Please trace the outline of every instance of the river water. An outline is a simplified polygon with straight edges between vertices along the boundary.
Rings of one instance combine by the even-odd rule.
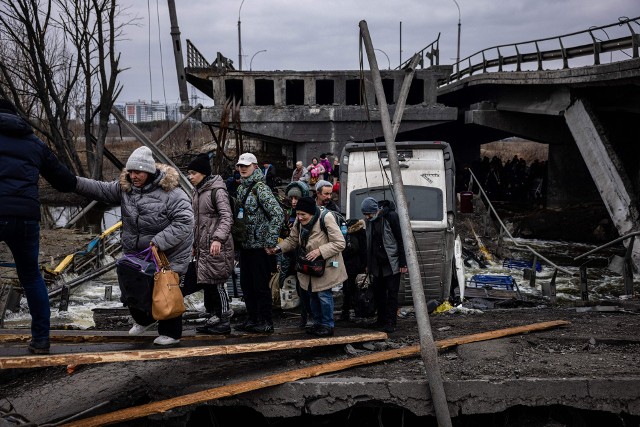
[[[122,307],[115,270],[114,270],[75,288],[71,292],[68,311],[59,311],[59,298],[53,298],[51,309],[51,320],[52,328],[64,328],[85,329],[94,327],[93,309],[114,308]],[[518,245],[528,245],[552,261],[573,273],[569,275],[559,271],[556,278],[557,296],[559,303],[575,301],[580,299],[579,264],[572,260],[577,256],[596,247],[593,245],[570,242],[516,239],[514,243],[506,240],[505,245],[511,251],[513,259],[527,260],[531,262],[532,256],[527,251],[520,249]],[[624,297],[624,281],[622,276],[606,268],[607,260],[620,251],[620,246],[590,257],[588,273],[589,295],[590,299],[609,300],[614,301]],[[469,280],[474,274],[490,274],[511,275],[515,280],[521,293],[534,297],[542,297],[542,284],[550,282],[554,270],[551,266],[543,264],[541,271],[537,273],[536,286],[531,288],[528,278],[525,279],[523,270],[503,267],[501,259],[482,269],[474,260],[468,260],[469,266],[465,267],[465,279]],[[5,328],[29,328],[30,320],[24,297],[19,312],[7,312],[5,319]],[[50,207],[51,216],[59,226],[65,224],[75,213],[78,209]],[[104,230],[116,223],[120,216],[120,207],[105,210],[98,228]],[[201,293],[199,292],[186,298],[186,304],[189,310],[204,312],[204,306]],[[232,305],[233,309],[242,311],[244,305],[238,298],[234,298]],[[637,274],[634,278],[636,292],[640,292],[640,280]],[[105,291],[106,287],[111,287],[111,299],[107,299]]]

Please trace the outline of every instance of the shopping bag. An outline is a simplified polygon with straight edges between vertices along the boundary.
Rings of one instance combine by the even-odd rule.
[[[121,295],[120,299],[124,306],[136,309],[149,314],[151,313],[151,306],[154,278],[157,268],[151,247],[139,253],[133,253],[127,254],[116,261],[116,269]]]
[[[182,292],[180,288],[179,274],[170,269],[169,262],[164,253],[160,251],[154,246],[152,246],[152,251],[158,266],[158,270],[154,275],[154,282],[152,300],[152,315],[155,320],[166,320],[181,316],[185,309]]]

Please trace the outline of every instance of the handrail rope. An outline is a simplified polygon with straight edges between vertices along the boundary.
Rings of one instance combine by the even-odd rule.
[[[623,236],[617,238],[607,243],[589,251],[578,256],[574,258],[574,262],[575,261],[579,260],[587,256],[614,245],[615,244],[630,238],[640,235],[640,231],[636,231],[627,234]]]

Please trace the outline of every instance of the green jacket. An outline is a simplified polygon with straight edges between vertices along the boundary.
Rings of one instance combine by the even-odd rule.
[[[242,201],[250,185],[254,182],[256,182],[247,198],[244,208],[244,217],[246,221],[247,237],[242,246],[245,249],[253,249],[258,248],[273,247],[278,243],[278,239],[281,226],[284,220],[284,214],[279,204],[270,188],[266,184],[264,175],[260,169],[256,169],[250,177],[243,179],[238,189],[237,201]]]

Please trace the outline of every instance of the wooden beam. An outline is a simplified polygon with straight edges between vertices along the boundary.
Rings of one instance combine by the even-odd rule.
[[[19,368],[30,368],[65,365],[73,365],[150,360],[160,360],[189,357],[199,357],[221,355],[296,349],[330,345],[340,345],[349,343],[382,340],[387,339],[387,334],[382,332],[371,332],[362,334],[322,338],[256,343],[248,343],[188,348],[175,348],[159,350],[140,350],[85,353],[75,353],[55,355],[36,355],[12,357],[0,357],[0,369]]]
[[[280,373],[253,380],[223,386],[117,411],[65,424],[69,427],[81,427],[100,426],[124,422],[168,411],[174,408],[199,404],[220,398],[233,396],[247,392],[334,372],[350,368],[406,357],[419,355],[421,348],[417,345],[380,352],[338,361]],[[499,338],[507,336],[547,329],[570,324],[566,321],[551,321],[497,330],[438,341],[436,345],[439,349],[443,349],[462,344]]]

